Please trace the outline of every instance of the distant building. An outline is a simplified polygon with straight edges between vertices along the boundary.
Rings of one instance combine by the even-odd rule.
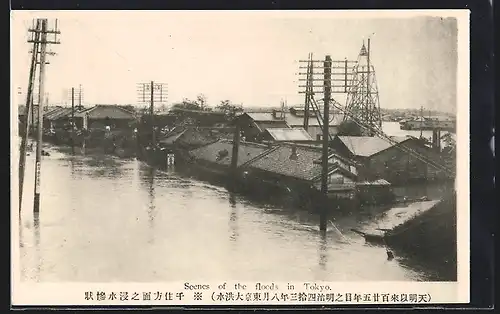
[[[61,128],[67,125],[71,122],[72,108],[64,107],[55,107],[44,113],[43,118],[44,129],[52,129]],[[81,121],[78,123],[75,121],[77,127],[81,128]]]
[[[290,128],[290,126],[286,123],[285,119],[270,112],[252,112],[248,113],[244,113],[239,116],[235,122],[239,125],[244,137],[248,141],[258,142],[263,140],[263,136],[265,131],[269,128],[277,128],[281,129],[286,128]]]
[[[190,121],[191,125],[203,127],[220,126],[224,125],[228,122],[228,118],[224,112],[217,111],[199,110],[194,110],[179,108],[172,108],[168,113],[176,117],[176,122],[181,124],[186,121]]]
[[[136,120],[136,116],[135,113],[116,105],[97,105],[93,107],[75,114],[75,119],[81,119],[82,126],[87,129],[103,129],[107,126],[117,129],[129,128]]]
[[[262,110],[255,112],[246,112],[240,115],[237,120],[246,139],[250,141],[261,141],[266,130],[280,128],[278,129],[291,128],[303,128],[304,124],[304,118],[305,114],[303,109],[291,108],[288,110],[283,111],[278,109]],[[317,141],[322,139],[322,130],[317,117],[310,113],[309,115],[307,132],[313,140]],[[329,129],[330,134],[333,135],[337,134],[337,128],[343,120],[343,115],[341,114],[335,113],[330,116]]]

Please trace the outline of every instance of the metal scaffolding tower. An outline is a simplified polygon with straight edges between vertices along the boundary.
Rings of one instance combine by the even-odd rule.
[[[364,42],[358,57],[358,61],[353,68],[352,76],[352,80],[348,91],[346,105],[346,111],[350,112],[357,120],[374,128],[381,128],[382,122],[380,110],[379,97],[375,72],[374,68],[370,61],[370,39],[368,39],[368,45],[366,48]],[[366,128],[362,130],[367,133],[365,134],[373,137],[374,133],[370,130]],[[344,121],[353,119],[353,118],[344,114]]]

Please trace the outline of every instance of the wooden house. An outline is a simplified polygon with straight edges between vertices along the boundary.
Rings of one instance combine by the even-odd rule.
[[[47,112],[43,116],[43,123],[45,129],[56,129],[63,128],[71,123],[72,108],[64,107],[56,107]],[[82,127],[81,119],[75,119],[75,123],[78,128]]]
[[[384,179],[394,184],[400,184],[412,181],[437,180],[446,179],[448,175],[444,172],[431,165],[425,161],[430,160],[434,163],[445,165],[444,161],[440,154],[429,147],[421,140],[413,137],[392,137],[396,144],[390,143],[388,140],[377,137],[336,136],[331,144],[334,149],[345,157],[352,158],[359,162],[358,171],[362,177],[371,180]]]
[[[248,184],[260,190],[264,193],[288,193],[300,203],[308,202],[318,194],[321,180],[322,165],[316,160],[321,159],[321,149],[309,146],[303,146],[295,144],[283,143],[268,150],[264,153],[242,165],[241,170],[246,178],[248,178]],[[356,179],[356,175],[341,165],[332,160],[329,164],[328,183],[328,193],[330,197],[353,200],[355,196],[356,187],[355,183]]]
[[[98,105],[75,114],[75,119],[81,119],[82,126],[86,129],[105,129],[106,125],[113,129],[126,129],[132,126],[137,121],[135,113],[116,105]]]

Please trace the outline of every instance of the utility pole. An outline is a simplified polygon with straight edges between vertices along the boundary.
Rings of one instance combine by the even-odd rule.
[[[366,116],[365,121],[370,125],[372,125],[373,116],[370,113],[371,94],[370,73],[370,38],[368,38],[367,51],[367,63],[366,84],[366,97],[365,112]]]
[[[156,138],[154,122],[154,81],[151,81],[151,88],[150,86],[151,91],[150,110],[150,122],[152,130],[152,140],[151,138],[153,148],[156,147]]]
[[[72,108],[71,115],[71,137],[72,153],[74,156],[75,152],[75,134],[74,129],[75,131],[75,124],[74,126],[75,121],[74,116],[74,89],[72,86],[71,95],[71,110]]]
[[[40,33],[36,32],[34,35],[33,49],[34,53],[32,55],[31,65],[29,75],[28,88],[26,96],[26,106],[25,113],[26,119],[21,135],[20,159],[19,164],[19,212],[21,212],[24,183],[25,166],[26,158],[27,140],[29,132],[30,127],[30,120],[29,116],[32,111],[33,113],[33,96],[32,98],[33,87],[37,64],[37,58],[38,54],[34,52],[38,51]],[[40,27],[40,23],[38,20],[36,28],[38,30]],[[35,123],[32,118],[31,123]]]
[[[304,128],[306,132],[308,132],[309,120],[309,110],[311,106],[310,105],[311,91],[313,83],[312,82],[312,62],[308,62],[312,60],[312,54],[311,52],[308,56],[308,61],[306,73],[306,81],[305,102],[304,119],[303,124],[303,128]]]
[[[307,60],[299,60],[300,65],[298,69],[306,69],[306,72],[299,72],[298,75],[306,77],[297,79],[301,82],[305,81],[307,84],[299,83],[299,88],[304,88],[304,90],[299,91],[299,94],[305,93],[305,112],[303,122],[303,126],[306,131],[308,131],[309,121],[311,109],[319,125],[323,130],[323,122],[324,118],[314,97],[316,93],[324,93],[324,85],[317,83],[315,86],[315,82],[324,82],[324,60],[313,60],[312,53],[310,53]],[[353,73],[348,71],[348,67],[357,65],[357,61],[343,59],[345,60],[330,60],[330,93],[341,94],[349,93],[353,77]],[[308,65],[303,65],[305,63]],[[320,87],[322,91],[319,90]]]
[[[57,20],[55,21],[55,30],[48,30],[48,19],[38,19],[37,24],[40,24],[40,28],[31,31],[40,34],[40,38],[29,41],[29,42],[40,43],[40,60],[39,87],[38,98],[39,96],[38,109],[38,117],[37,121],[38,125],[36,154],[35,175],[34,206],[33,209],[35,217],[38,217],[40,209],[41,183],[40,185],[41,177],[41,157],[42,147],[43,125],[43,105],[45,93],[44,87],[46,58],[47,52],[47,44],[60,44],[57,40],[57,34],[60,34],[57,28]],[[48,40],[48,34],[53,34],[55,35],[53,40]],[[38,50],[32,52],[38,55]]]
[[[166,101],[167,97],[167,93],[163,90],[167,84],[151,81],[148,83],[138,83],[139,87],[138,91],[139,95],[139,103],[149,103],[149,121],[152,133],[151,143],[154,148],[156,145],[156,138],[154,120],[154,103],[158,102],[162,103]]]
[[[332,62],[331,58],[328,54],[325,58],[324,67],[324,102],[323,125],[323,137],[322,166],[321,187],[321,191],[322,195],[325,200],[328,198],[328,168],[329,146],[329,141],[330,137],[329,130],[329,121],[330,117],[329,110],[331,94],[331,70]],[[327,211],[328,209],[326,205],[327,202],[321,202],[323,203],[320,210],[320,231],[326,231],[327,227]]]
[[[423,106],[421,106],[420,115],[420,139],[422,139],[423,135],[423,128],[422,130],[423,126]]]
[[[79,96],[78,94],[79,98],[79,104],[78,104],[81,109],[82,103],[82,86],[80,83],[79,88]]]

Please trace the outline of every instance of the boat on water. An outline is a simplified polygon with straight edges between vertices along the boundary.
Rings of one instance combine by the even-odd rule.
[[[417,119],[407,120],[403,120],[399,122],[401,130],[431,130],[438,129],[446,131],[454,131],[456,128],[456,120],[449,118],[435,118],[423,117]]]

